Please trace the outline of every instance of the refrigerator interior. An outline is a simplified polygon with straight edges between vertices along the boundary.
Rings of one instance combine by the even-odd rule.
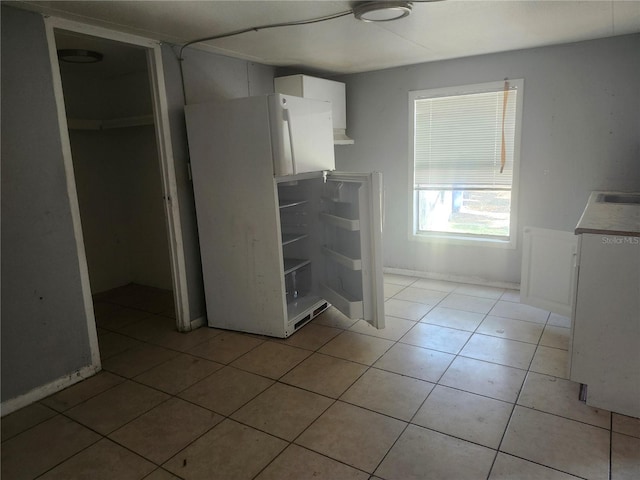
[[[278,191],[282,245],[284,281],[288,318],[287,332],[291,333],[325,309],[328,301],[349,316],[357,318],[362,316],[364,296],[362,276],[361,237],[359,216],[362,183],[335,181],[330,178],[325,182],[322,177],[278,182]]]

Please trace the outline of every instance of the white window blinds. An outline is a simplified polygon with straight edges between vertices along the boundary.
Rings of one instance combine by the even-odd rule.
[[[511,86],[493,91],[427,98],[416,97],[414,107],[414,177],[415,189],[510,189],[512,184],[517,90]],[[505,161],[502,173],[500,173],[503,155]]]

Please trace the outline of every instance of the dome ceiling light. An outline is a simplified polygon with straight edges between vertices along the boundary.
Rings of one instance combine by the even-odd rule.
[[[100,62],[104,56],[100,53],[95,51],[80,49],[61,49],[57,51],[59,60],[65,62],[69,63],[84,64]]]
[[[400,19],[410,15],[412,8],[412,2],[408,1],[366,1],[356,3],[353,7],[353,13],[356,19],[368,22],[386,22]]]

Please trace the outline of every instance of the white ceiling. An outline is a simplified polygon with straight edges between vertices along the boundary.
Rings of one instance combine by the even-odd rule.
[[[640,0],[628,1],[614,0],[564,1],[548,0],[526,1],[447,0],[436,2],[414,2],[412,15],[394,22],[372,24],[359,21],[350,15],[316,24],[260,30],[200,44],[200,48],[269,65],[290,66],[326,73],[354,73],[417,63],[599,38],[640,32]],[[191,40],[246,28],[290,21],[304,20],[350,10],[353,2],[343,1],[254,1],[246,0],[224,1],[40,1],[4,2],[15,6],[181,45]]]

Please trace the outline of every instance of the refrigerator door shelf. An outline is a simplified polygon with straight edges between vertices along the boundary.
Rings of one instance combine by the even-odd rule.
[[[321,295],[348,317],[356,319],[362,318],[377,328],[384,328],[384,305],[382,261],[382,176],[379,172],[365,173],[352,173],[330,172],[327,176],[324,201],[329,212],[323,212],[319,215],[325,226],[325,246],[321,249],[327,265],[325,271],[326,277],[321,283]]]

